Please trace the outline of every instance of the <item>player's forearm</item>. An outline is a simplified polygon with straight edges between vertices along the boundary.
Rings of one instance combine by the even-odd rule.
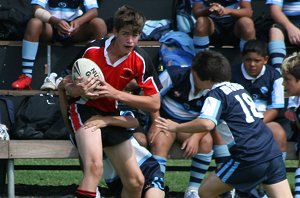
[[[235,9],[227,8],[229,11],[229,15],[236,17],[236,18],[247,17],[251,18],[253,14],[253,13],[252,9],[246,8],[239,9]]]
[[[78,23],[80,25],[84,24],[88,22],[94,18],[98,16],[98,10],[95,8],[88,10],[87,12],[80,17],[76,19],[75,19]]]
[[[129,116],[111,116],[107,117],[108,119],[108,125],[115,126],[117,126],[127,128],[135,128],[139,126],[139,123],[137,119],[133,117]]]
[[[282,11],[280,7],[276,5],[271,5],[270,12],[271,16],[275,22],[280,24],[286,29],[287,29],[291,26],[294,26],[287,17]]]
[[[160,106],[160,97],[158,93],[153,95],[148,96],[140,95],[134,95],[126,92],[120,91],[116,97],[117,100],[122,102],[132,107],[133,107],[149,112],[155,112],[159,110]]]
[[[67,97],[64,87],[62,85],[63,83],[61,82],[58,86],[59,102],[60,110],[65,124],[71,133],[72,129],[69,122],[68,117],[68,112],[67,114],[68,108]]]
[[[271,122],[275,120],[278,116],[279,114],[279,110],[277,109],[267,109],[269,110],[265,111],[263,120],[265,124],[266,123]]]
[[[215,128],[215,124],[210,120],[206,119],[199,118],[192,120],[192,121],[179,124],[178,125],[176,128],[176,132],[193,133],[204,133],[212,130]]]

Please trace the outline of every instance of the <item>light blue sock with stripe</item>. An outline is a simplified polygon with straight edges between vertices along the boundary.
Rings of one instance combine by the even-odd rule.
[[[204,37],[200,36],[202,37],[198,36],[194,36],[193,39],[195,49],[196,53],[210,49],[209,48],[209,42],[210,44],[209,36],[202,36]]]
[[[300,198],[300,168],[297,168],[295,172],[295,185],[294,194],[294,198]]]
[[[30,77],[32,77],[32,73],[34,64],[35,61],[38,48],[39,42],[33,42],[25,40],[23,40],[22,49],[22,73]]]
[[[213,156],[216,162],[216,166],[219,167],[230,158],[231,155],[227,146],[227,145],[223,144],[225,145],[214,145],[213,148],[214,154]]]
[[[284,162],[286,160],[287,152],[282,152],[282,157]]]
[[[247,41],[248,40],[240,39],[239,48],[240,46],[240,51],[242,52],[244,48],[244,46]]]
[[[158,162],[160,166],[160,168],[163,174],[165,174],[166,170],[167,159],[163,157],[157,155],[153,155],[153,156]]]
[[[210,163],[212,159],[213,151],[209,152],[211,153],[199,153],[193,156],[192,160],[190,176],[188,187],[188,189],[193,189],[198,190],[199,186],[200,188],[201,183],[204,178],[207,171],[210,165]]]
[[[281,66],[284,59],[286,55],[286,49],[285,42],[281,40],[274,40],[270,42],[269,41],[268,47],[271,60],[272,65],[275,69],[280,70],[281,70]]]

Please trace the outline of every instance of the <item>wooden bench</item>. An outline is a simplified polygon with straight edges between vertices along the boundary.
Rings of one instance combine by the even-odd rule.
[[[8,198],[15,198],[15,171],[14,160],[17,159],[74,159],[78,158],[78,153],[76,148],[72,145],[70,141],[66,140],[10,140],[8,141],[0,140],[0,161],[5,162],[6,167],[7,171],[0,171],[1,182],[5,178],[7,173],[7,186]],[[171,149],[169,155],[169,159],[183,159],[183,152],[180,148],[180,144],[175,143]],[[298,158],[295,153],[294,148],[295,142],[288,142],[287,155],[287,160],[297,160]],[[167,167],[167,171],[189,171],[191,167],[174,166],[172,167]],[[295,168],[287,168],[287,171],[290,172],[295,170]],[[58,166],[56,170],[65,167],[63,166]],[[213,170],[214,168],[213,166],[208,170]],[[48,167],[47,171],[53,169]],[[23,169],[28,170],[28,166]],[[76,170],[80,170],[79,165]],[[35,164],[35,170],[38,169]],[[62,170],[70,170],[69,168]]]

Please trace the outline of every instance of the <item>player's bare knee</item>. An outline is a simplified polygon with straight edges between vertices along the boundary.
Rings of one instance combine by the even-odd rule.
[[[91,174],[98,178],[100,178],[102,176],[103,172],[103,164],[96,161],[92,161],[94,162],[89,163],[87,168],[87,170],[84,170],[90,172]]]
[[[212,151],[213,141],[211,136],[209,135],[207,135],[203,137],[200,142],[198,151],[201,153],[208,153]]]
[[[145,180],[143,175],[141,174],[139,174],[134,177],[130,178],[127,179],[125,183],[123,183],[124,187],[125,188],[130,191],[135,191],[133,192],[139,191],[143,188]]]
[[[100,38],[103,38],[107,33],[107,28],[106,24],[104,20],[100,18],[94,18],[90,23],[92,27],[91,30],[93,30],[93,33],[97,35],[94,36],[95,38],[100,36]]]
[[[198,17],[196,23],[196,30],[194,30],[198,33],[197,34],[201,35],[205,35],[203,34],[208,35],[209,33],[210,28],[211,30],[210,25],[211,25],[209,19],[206,17]]]
[[[256,35],[254,25],[254,23],[251,18],[247,17],[243,17],[239,20],[238,20],[236,29],[240,32],[240,37],[246,40],[253,39],[255,39]]]
[[[43,24],[44,23],[40,20],[36,18],[31,18],[33,19],[30,19],[28,23],[26,28],[25,37],[29,35],[38,35],[41,31],[42,33]]]
[[[276,27],[271,27],[273,28],[270,28],[269,32],[269,36],[270,40],[284,40],[284,35],[280,29]]]

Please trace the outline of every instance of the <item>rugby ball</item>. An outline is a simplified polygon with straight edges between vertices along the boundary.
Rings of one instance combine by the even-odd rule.
[[[72,79],[74,80],[78,78],[78,77],[82,77],[84,79],[82,80],[86,80],[91,76],[96,78],[100,78],[102,80],[104,80],[105,79],[103,74],[101,70],[97,64],[93,61],[89,59],[85,58],[78,58],[74,63],[72,69]]]

